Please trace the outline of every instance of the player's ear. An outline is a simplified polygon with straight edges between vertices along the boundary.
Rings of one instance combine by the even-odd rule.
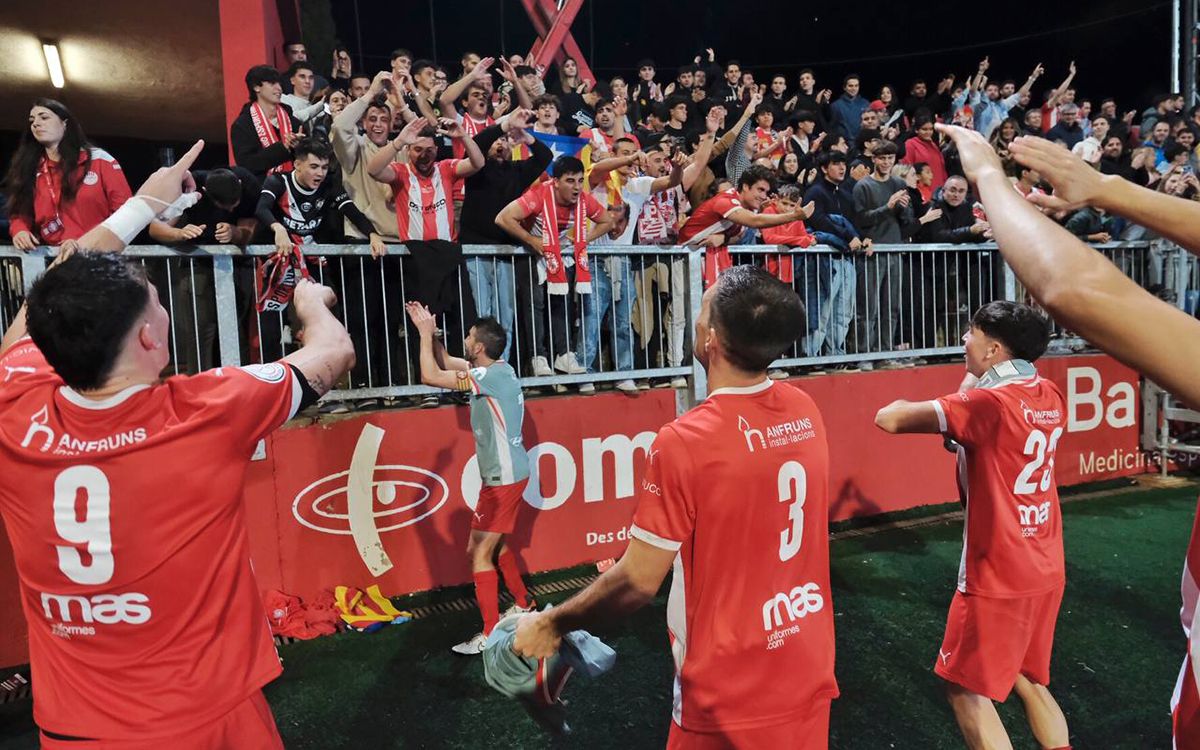
[[[162,348],[163,342],[158,341],[152,332],[149,322],[143,322],[139,327],[138,336],[139,343],[144,350],[151,351]]]

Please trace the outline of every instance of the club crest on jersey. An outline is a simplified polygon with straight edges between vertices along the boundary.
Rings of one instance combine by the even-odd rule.
[[[274,384],[282,382],[285,378],[287,374],[287,368],[284,364],[275,363],[243,365],[240,369],[255,378],[263,382],[270,384]]]

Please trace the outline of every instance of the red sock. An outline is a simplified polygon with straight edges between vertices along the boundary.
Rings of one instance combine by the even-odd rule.
[[[493,570],[480,571],[473,574],[475,585],[477,602],[483,619],[483,631],[485,635],[490,633],[499,620],[499,601],[497,572]]]
[[[516,559],[510,550],[505,552],[498,556],[498,565],[506,586],[515,599],[517,605],[523,608],[527,608],[529,604],[528,593],[518,568]]]

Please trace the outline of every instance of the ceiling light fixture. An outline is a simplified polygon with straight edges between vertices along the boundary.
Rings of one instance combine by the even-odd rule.
[[[43,42],[42,47],[48,70],[51,81],[54,87],[61,89],[65,84],[65,79],[61,62],[59,51],[57,44],[49,42]]]

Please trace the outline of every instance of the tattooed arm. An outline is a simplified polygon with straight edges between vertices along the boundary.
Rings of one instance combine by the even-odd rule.
[[[295,288],[292,303],[302,325],[303,343],[302,348],[284,358],[283,362],[298,368],[311,388],[320,396],[332,389],[334,385],[355,363],[355,354],[351,340],[345,328],[334,316],[329,309],[337,300],[331,289],[307,280],[301,280]]]

